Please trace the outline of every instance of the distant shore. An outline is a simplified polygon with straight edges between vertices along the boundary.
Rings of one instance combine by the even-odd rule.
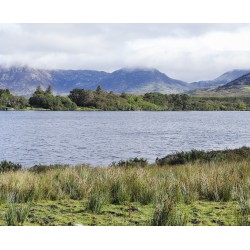
[[[250,96],[223,96],[219,97],[211,96],[194,96],[186,93],[174,94],[164,94],[155,92],[151,92],[139,95],[124,93],[119,94],[103,90],[99,85],[96,90],[75,89],[71,90],[69,95],[67,96],[54,95],[50,85],[45,91],[39,85],[33,94],[30,98],[27,98],[13,95],[8,89],[0,89],[0,110],[41,110],[64,111],[90,111],[94,110],[111,111],[243,111],[250,110]]]

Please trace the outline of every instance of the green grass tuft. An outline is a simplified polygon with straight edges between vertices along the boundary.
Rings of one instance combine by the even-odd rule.
[[[30,209],[30,204],[22,204],[12,203],[8,203],[7,206],[7,210],[5,214],[5,216],[6,224],[9,226],[22,226],[26,220],[28,216]]]

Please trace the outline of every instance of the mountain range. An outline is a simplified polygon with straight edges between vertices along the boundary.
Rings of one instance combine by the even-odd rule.
[[[123,68],[110,73],[102,71],[88,70],[53,70],[37,69],[25,66],[14,66],[10,67],[0,67],[0,88],[7,88],[13,93],[17,95],[30,96],[35,90],[38,85],[45,89],[50,85],[56,94],[68,94],[73,88],[96,89],[99,84],[106,91],[112,91],[116,93],[123,93],[121,92],[140,94],[148,92],[173,93],[192,93],[221,92],[225,91],[229,88],[233,89],[233,85],[241,85],[236,88],[238,90],[244,88],[246,80],[249,86],[250,78],[250,70],[235,70],[227,72],[213,80],[189,83],[179,80],[171,78],[158,70],[153,68]]]

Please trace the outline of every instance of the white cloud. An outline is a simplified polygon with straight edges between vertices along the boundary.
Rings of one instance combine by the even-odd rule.
[[[186,81],[204,80],[214,78],[228,70],[236,68],[250,68],[250,25],[244,24],[9,24],[0,24],[0,63],[9,65],[16,64],[24,64],[40,68],[89,69],[112,71],[122,67],[131,67],[135,66],[146,67],[155,67],[172,77]]]

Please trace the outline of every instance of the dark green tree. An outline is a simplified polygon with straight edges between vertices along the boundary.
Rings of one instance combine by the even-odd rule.
[[[41,86],[39,85],[36,89],[33,95],[33,96],[38,95],[43,95],[44,93],[44,92]]]
[[[50,95],[52,95],[52,89],[51,85],[49,85],[46,90],[45,93],[45,94]]]
[[[94,91],[89,90],[79,89],[76,88],[71,91],[70,90],[70,95],[68,96],[77,106],[84,107],[93,107],[95,106],[95,102],[94,97],[95,99]]]
[[[96,92],[98,95],[103,93],[103,90],[101,86],[99,84],[96,89]]]

